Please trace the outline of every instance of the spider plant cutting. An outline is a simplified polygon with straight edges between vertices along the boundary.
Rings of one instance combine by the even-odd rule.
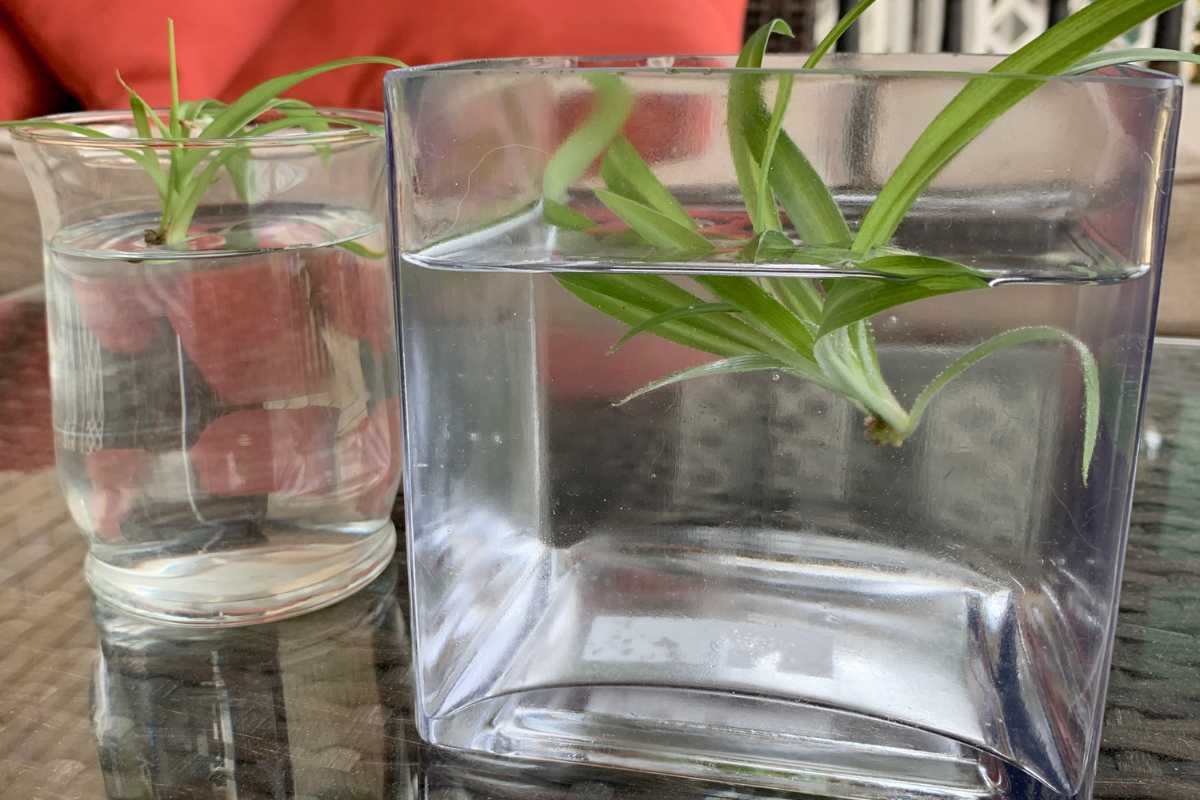
[[[117,73],[117,80],[126,92],[137,139],[125,141],[99,128],[52,118],[0,122],[0,127],[55,129],[85,137],[114,140],[114,148],[137,164],[152,180],[162,205],[159,226],[145,230],[146,245],[175,247],[187,240],[192,220],[208,189],[226,172],[244,201],[253,191],[253,173],[247,169],[250,150],[241,146],[206,147],[203,143],[215,140],[251,140],[289,130],[324,132],[339,128],[357,128],[379,137],[382,133],[380,126],[353,117],[324,113],[303,100],[279,97],[283,93],[315,76],[356,65],[371,64],[404,67],[403,61],[381,56],[364,56],[339,59],[265,80],[229,103],[213,99],[181,100],[173,19],[166,22],[171,99],[165,114],[154,108]],[[349,242],[345,247],[353,250],[359,246]]]
[[[905,408],[882,375],[871,318],[887,309],[927,298],[989,287],[989,276],[967,265],[897,248],[891,238],[923,190],[967,144],[1050,76],[1150,58],[1195,60],[1195,56],[1162,50],[1096,51],[1109,41],[1181,0],[1097,0],[1053,27],[967,84],[921,133],[876,196],[856,228],[851,228],[828,186],[782,126],[796,75],[779,73],[772,107],[763,100],[768,74],[759,71],[771,35],[793,35],[786,23],[777,19],[754,32],[741,51],[728,90],[726,127],[739,189],[754,234],[739,251],[739,261],[820,265],[862,276],[828,280],[794,277],[695,276],[703,295],[655,275],[560,274],[557,281],[581,301],[630,326],[613,351],[637,335],[650,334],[717,356],[718,360],[654,380],[621,400],[621,404],[660,388],[711,375],[774,371],[812,382],[846,399],[865,416],[866,437],[879,444],[898,446],[911,436],[941,389],[993,353],[1034,342],[1056,343],[1074,349],[1082,375],[1084,430],[1081,477],[1086,482],[1098,433],[1100,394],[1097,362],[1085,343],[1064,330],[1044,325],[1016,328],[987,339],[949,363]],[[599,158],[603,185],[594,196],[636,236],[668,257],[703,258],[717,248],[620,131],[632,107],[631,93],[617,75],[588,74],[596,99],[591,115],[559,148],[547,166],[543,184],[543,214],[550,224],[602,236],[596,221],[568,203],[566,190]],[[813,69],[873,0],[860,0],[818,45],[802,67]]]
[[[329,111],[281,95],[314,76],[359,64],[400,65],[388,57],[346,58],[266,80],[230,102],[184,96],[171,21],[166,24],[170,101],[160,110],[119,76],[128,110],[83,112],[12,122],[14,150],[33,188],[42,228],[47,327],[52,357],[56,459],[69,508],[91,547],[86,575],[98,594],[129,610],[162,619],[216,626],[293,614],[344,597],[384,567],[395,547],[390,512],[398,488],[399,400],[393,279],[383,254],[381,115],[366,111]],[[153,591],[140,564],[161,564],[154,578],[165,591]],[[266,540],[284,558],[263,559],[258,548]]]

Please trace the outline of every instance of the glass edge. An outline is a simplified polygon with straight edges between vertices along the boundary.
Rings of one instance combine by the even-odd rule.
[[[261,138],[228,137],[220,138],[192,138],[185,140],[129,137],[111,138],[91,138],[33,124],[25,126],[16,124],[9,127],[13,140],[38,145],[58,145],[99,149],[129,148],[170,149],[181,145],[185,148],[212,149],[233,146],[246,147],[253,150],[273,147],[333,144],[347,142],[377,140],[375,136],[358,128],[344,128],[326,132],[265,136]],[[129,122],[132,117],[130,111],[112,110],[66,112],[42,116],[17,122],[50,121],[86,125]],[[316,107],[316,111],[327,116],[351,117],[372,124],[383,126],[385,121],[384,112],[362,109],[350,109],[334,107]],[[167,109],[154,109],[161,115],[167,115]]]
[[[1043,75],[1015,72],[999,72],[947,69],[862,69],[829,67],[805,68],[798,66],[793,68],[765,67],[760,68],[651,66],[645,65],[622,67],[603,66],[603,62],[620,61],[647,62],[686,59],[717,59],[731,61],[734,55],[613,55],[604,56],[549,56],[462,60],[392,69],[385,74],[385,82],[390,84],[435,73],[487,72],[493,74],[571,74],[604,73],[628,76],[635,75],[689,78],[743,74],[875,78],[951,78],[965,81],[978,78],[999,79],[1027,79],[1050,83],[1114,84],[1133,87],[1167,89],[1182,82],[1180,78],[1172,74],[1131,64],[1122,66],[1136,75],[1104,75],[1092,73]],[[896,54],[847,53],[842,55],[868,58],[875,56],[899,59],[909,56],[916,58],[978,59],[1003,57],[996,54],[966,53],[924,53]],[[767,54],[772,58],[784,58],[802,63],[805,54]],[[596,62],[597,66],[587,66],[587,62]]]

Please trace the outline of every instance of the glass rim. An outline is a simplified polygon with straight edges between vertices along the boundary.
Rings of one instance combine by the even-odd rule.
[[[11,127],[13,138],[37,145],[56,145],[100,149],[126,148],[131,146],[153,149],[193,148],[208,149],[236,146],[254,149],[304,145],[324,145],[381,139],[367,131],[350,126],[325,131],[293,133],[281,132],[259,137],[229,137],[174,139],[115,136],[104,138],[95,138],[55,128],[38,126],[40,121],[86,125],[101,125],[108,124],[133,126],[133,113],[127,109],[65,112],[37,117]],[[312,110],[322,116],[349,118],[375,125],[384,126],[384,113],[363,109],[348,109],[333,107],[317,107]],[[167,109],[156,108],[155,112],[165,117],[168,113]]]
[[[385,82],[392,83],[433,73],[550,74],[586,74],[605,73],[626,76],[645,76],[691,78],[726,77],[739,74],[768,76],[789,74],[801,79],[844,77],[863,79],[957,79],[964,82],[975,79],[996,80],[1024,79],[1050,83],[1112,84],[1126,86],[1163,89],[1182,84],[1180,78],[1172,74],[1131,64],[1105,67],[1084,73],[1044,75],[1018,72],[991,72],[986,69],[894,68],[873,69],[868,66],[837,66],[836,62],[851,59],[889,61],[919,60],[972,61],[998,63],[1004,56],[994,54],[924,53],[829,53],[819,67],[803,68],[804,53],[767,53],[768,64],[760,68],[734,67],[737,55],[610,55],[513,57],[460,60],[390,69],[385,76]],[[797,62],[796,66],[777,66],[783,60]],[[695,62],[691,65],[679,66],[677,62]]]

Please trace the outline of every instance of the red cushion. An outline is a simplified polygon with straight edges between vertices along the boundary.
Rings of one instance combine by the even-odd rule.
[[[572,3],[553,0],[356,0],[348,6],[343,0],[254,0],[252,15],[245,0],[216,0],[184,4],[155,0],[134,3],[93,0],[53,3],[42,0],[0,0],[21,36],[67,90],[89,108],[123,107],[125,98],[113,75],[116,68],[152,103],[162,105],[168,98],[164,18],[174,14],[184,96],[230,98],[265,78],[327,60],[357,54],[390,55],[414,64],[471,58],[523,55],[693,53],[732,53],[739,47],[746,0],[607,0],[595,3]],[[316,104],[381,108],[380,68],[362,67],[316,78],[296,92]],[[0,72],[0,84],[23,78]],[[0,105],[0,116],[23,113]]]
[[[61,110],[68,100],[67,96],[56,81],[48,68],[23,39],[8,17],[0,10],[0,119],[23,118]]]

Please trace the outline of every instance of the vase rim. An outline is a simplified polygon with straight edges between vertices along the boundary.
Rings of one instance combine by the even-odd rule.
[[[996,80],[1025,78],[1054,83],[1113,84],[1149,88],[1167,88],[1181,83],[1179,78],[1166,72],[1130,65],[1110,66],[1079,74],[1037,75],[1019,72],[988,72],[989,68],[1000,62],[1002,56],[985,54],[929,53],[830,53],[821,66],[809,69],[803,68],[805,53],[767,54],[765,66],[758,68],[735,67],[735,55],[606,55],[511,57],[451,61],[388,70],[385,80],[390,83],[431,73],[460,72],[530,74],[572,74],[605,73],[690,78],[710,77],[721,79],[736,74],[780,75],[791,74],[808,79],[847,77],[858,79],[956,79],[965,81],[982,77]]]
[[[379,140],[372,132],[348,125],[326,131],[279,132],[259,137],[197,137],[180,140],[176,139],[117,135],[103,138],[88,136],[56,128],[38,126],[41,121],[92,126],[121,126],[133,131],[133,116],[130,110],[97,110],[68,112],[42,116],[28,120],[29,125],[15,125],[10,129],[14,138],[34,144],[109,149],[134,145],[140,148],[165,149],[178,147],[208,149],[235,146],[253,149],[305,145],[327,145]],[[330,107],[315,107],[314,111],[321,116],[347,118],[383,127],[385,115],[376,111]],[[155,109],[163,117],[169,112],[165,109]]]

